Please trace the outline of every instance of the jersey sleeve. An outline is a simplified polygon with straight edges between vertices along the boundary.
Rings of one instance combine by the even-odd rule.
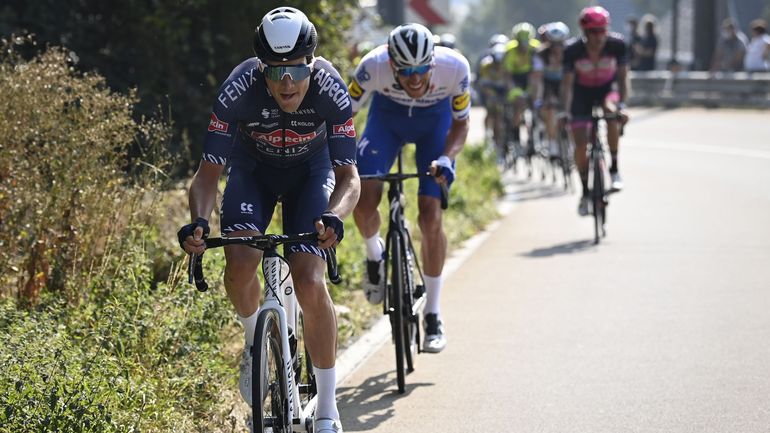
[[[316,100],[316,111],[323,114],[326,125],[330,159],[333,167],[337,167],[356,164],[356,133],[353,121],[351,99],[347,87],[337,71],[329,62],[318,65],[320,70],[315,73],[314,78],[320,86]]]
[[[352,111],[357,113],[371,96],[376,87],[376,80],[373,75],[376,71],[376,63],[374,55],[374,49],[364,57],[356,68],[348,89],[352,103]]]
[[[255,60],[245,62],[235,68],[228,78],[219,88],[217,99],[210,115],[210,120],[204,142],[202,159],[218,165],[225,165],[230,154],[238,127],[240,103],[243,99],[247,88],[251,85],[250,81],[259,63]]]
[[[566,49],[564,50],[562,64],[564,73],[570,73],[574,72],[575,66],[577,47],[576,43],[568,45]]]
[[[622,36],[618,36],[614,41],[613,49],[613,53],[616,58],[617,66],[623,66],[628,64],[628,60],[627,49],[625,42],[622,38]]]
[[[470,67],[469,63],[465,57],[459,55],[459,60],[456,64],[457,71],[456,74],[456,84],[451,98],[452,112],[453,118],[457,120],[463,120],[469,117],[471,105],[470,82]]]

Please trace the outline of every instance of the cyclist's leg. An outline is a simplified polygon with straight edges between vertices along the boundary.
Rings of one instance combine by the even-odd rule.
[[[576,166],[580,176],[582,185],[583,197],[588,197],[588,167],[587,144],[589,140],[589,133],[591,126],[591,111],[593,104],[593,96],[591,90],[576,85],[574,88],[572,105],[570,109],[572,118],[571,130],[575,147],[574,157]]]
[[[335,396],[336,386],[336,374],[335,365],[337,341],[337,323],[333,303],[326,286],[325,273],[325,254],[315,243],[289,244],[285,249],[289,261],[297,299],[303,311],[305,345],[312,361],[317,384],[318,400],[316,411],[316,418],[339,419]],[[312,159],[303,184],[285,194],[283,200],[284,233],[291,234],[315,231],[315,218],[321,215],[328,206],[330,188],[334,183],[334,176],[327,152],[321,152]]]
[[[607,139],[610,150],[611,158],[610,173],[618,173],[618,158],[620,130],[619,122],[617,120],[607,121]],[[606,115],[609,114],[614,114],[617,110],[617,104],[619,101],[619,94],[614,90],[608,92],[604,99],[603,107]]]

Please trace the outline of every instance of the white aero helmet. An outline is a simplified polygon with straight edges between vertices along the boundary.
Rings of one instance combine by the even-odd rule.
[[[408,23],[397,27],[391,31],[388,40],[388,51],[390,59],[396,68],[405,68],[421,66],[428,64],[432,61],[434,45],[433,35],[425,26],[415,23]]]
[[[314,25],[310,22],[305,14],[299,10],[291,7],[279,7],[268,12],[263,18],[255,32],[254,47],[255,54],[262,60],[275,61],[284,61],[307,57],[311,57],[317,45],[317,34]]]
[[[568,27],[565,23],[561,22],[555,22],[549,24],[546,29],[546,33],[549,41],[556,42],[564,42],[569,36],[570,31]]]

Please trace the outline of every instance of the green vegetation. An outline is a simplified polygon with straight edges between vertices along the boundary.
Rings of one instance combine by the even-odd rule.
[[[176,243],[175,230],[188,219],[184,186],[174,187],[166,175],[173,164],[166,151],[171,135],[169,124],[134,116],[138,92],[112,93],[100,75],[77,73],[66,50],[53,49],[26,61],[14,49],[31,44],[27,38],[0,45],[0,151],[4,156],[0,165],[0,308],[0,433],[56,431],[69,432],[226,432],[243,430],[243,406],[237,391],[237,365],[242,335],[221,285],[223,260],[220,250],[206,253],[206,272],[213,289],[202,295],[184,282],[184,261]],[[458,162],[460,170],[446,218],[453,245],[495,217],[492,201],[501,190],[493,163],[479,147],[469,147]],[[349,342],[380,309],[366,305],[358,288],[363,271],[363,245],[350,217],[345,241],[338,252],[345,283],[331,290],[339,309],[341,342]],[[416,236],[416,183],[412,183],[408,194],[410,218]]]

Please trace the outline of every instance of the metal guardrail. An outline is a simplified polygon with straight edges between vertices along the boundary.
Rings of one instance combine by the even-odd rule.
[[[629,103],[635,105],[660,105],[667,106],[698,105],[710,107],[739,107],[770,108],[770,72],[753,73],[741,72],[712,74],[708,72],[690,71],[679,72],[663,71],[632,71],[630,75],[631,85],[631,92]]]

